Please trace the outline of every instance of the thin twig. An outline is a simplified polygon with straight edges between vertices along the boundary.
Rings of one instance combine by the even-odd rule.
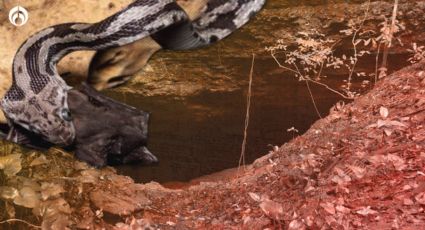
[[[356,29],[352,38],[352,43],[354,50],[354,62],[352,67],[351,67],[348,79],[348,85],[347,83],[348,89],[349,90],[350,90],[352,79],[353,74],[358,62],[358,54],[356,41],[357,35],[362,28],[369,14],[370,6],[370,0],[369,0],[367,6],[364,17],[359,27]]]
[[[330,91],[335,93],[339,95],[343,98],[349,100],[354,100],[354,98],[352,97],[347,96],[340,92],[334,89],[333,89],[327,85],[323,83],[310,79],[304,79],[306,80],[319,85],[324,87]]]
[[[383,43],[379,43],[377,50],[377,53],[375,63],[375,78],[374,82],[375,80],[374,84],[376,84],[378,80],[378,69],[379,69],[378,67],[379,57],[381,45]]]
[[[322,119],[322,117],[316,103],[312,92],[309,84],[309,81],[305,81],[306,83],[306,85],[308,89],[310,96],[316,112],[320,119]]]
[[[9,220],[2,221],[1,220],[0,225],[2,224],[9,223],[18,222],[26,224],[31,227],[38,229],[42,229],[42,227],[40,226],[34,225],[24,220],[18,219],[7,219]]]
[[[271,55],[274,59],[276,63],[277,63],[279,67],[287,70],[296,74],[301,74],[295,70],[292,69],[285,66],[281,64],[275,55],[275,53],[271,53]]]
[[[394,31],[397,17],[398,7],[398,0],[395,0],[393,9],[391,26],[390,28],[389,35],[389,39],[388,44],[384,47],[383,58],[381,66],[382,71],[386,70],[387,68],[388,57],[389,51],[392,45],[392,41],[394,36]],[[386,72],[385,73],[386,75]]]
[[[320,119],[322,119],[322,117],[318,108],[315,100],[311,89],[310,86],[309,82],[307,80],[306,83],[310,96],[312,100],[312,102],[316,111],[316,112]],[[320,79],[324,66],[324,62],[322,62],[321,65],[320,69],[317,75],[316,74],[316,79]]]
[[[255,55],[253,52],[252,56],[252,60],[250,73],[249,78],[249,85],[247,99],[247,107],[245,121],[244,134],[244,138],[242,143],[240,159],[239,158],[239,163],[238,172],[240,167],[242,165],[243,165],[245,170],[245,156],[247,139],[250,115],[251,100],[252,94],[252,84],[254,68],[255,60]]]
[[[323,83],[313,80],[309,78],[303,78],[303,80],[309,81],[316,84],[320,85],[333,92],[345,99],[352,100],[354,99],[351,97],[349,97],[338,91],[334,89]],[[280,62],[275,55],[276,54],[272,52],[271,55],[280,68],[282,68],[300,76],[303,76],[303,74],[299,71],[292,69],[281,64]],[[297,68],[298,68],[295,64],[294,66]]]
[[[394,5],[392,17],[392,21],[390,31],[390,39],[388,47],[390,48],[392,46],[392,42],[394,35],[394,30],[396,26],[395,24],[396,24],[397,15],[398,11],[398,4],[399,0],[395,0]]]

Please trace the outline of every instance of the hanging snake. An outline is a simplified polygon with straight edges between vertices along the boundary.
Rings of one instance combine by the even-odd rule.
[[[79,50],[102,50],[127,45],[150,35],[164,49],[179,50],[193,49],[206,46],[222,39],[248,22],[251,17],[262,8],[266,0],[209,0],[200,12],[200,16],[196,20],[191,20],[186,12],[173,0],[137,0],[123,10],[99,22],[91,24],[85,23],[69,23],[52,26],[38,32],[25,41],[18,50],[13,61],[13,78],[12,85],[5,95],[0,104],[12,129],[16,126],[26,129],[41,136],[45,140],[55,144],[65,146],[71,144],[75,137],[75,130],[67,101],[70,88],[59,75],[56,66],[59,60],[68,53]]]

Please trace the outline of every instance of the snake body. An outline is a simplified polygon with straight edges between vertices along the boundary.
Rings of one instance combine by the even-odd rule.
[[[150,36],[164,48],[175,50],[191,49],[205,46],[222,39],[249,21],[252,16],[261,9],[266,0],[209,0],[196,20],[190,20],[186,12],[173,0],[137,0],[123,10],[97,23],[90,24],[82,23],[71,23],[56,25],[42,30],[25,41],[16,53],[13,64],[13,78],[12,85],[2,100],[0,104],[11,126],[18,126],[40,135],[47,141],[60,145],[69,145],[75,139],[75,129],[73,125],[67,102],[67,92],[70,88],[59,75],[56,66],[57,62],[68,53],[78,50],[99,50],[122,46]]]

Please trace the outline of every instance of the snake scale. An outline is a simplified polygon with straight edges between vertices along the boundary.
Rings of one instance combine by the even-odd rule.
[[[75,131],[67,100],[70,88],[59,75],[56,66],[59,60],[68,53],[79,50],[102,50],[121,46],[132,43],[146,37],[150,36],[165,49],[178,50],[194,49],[211,44],[224,38],[248,22],[251,17],[262,8],[266,0],[209,0],[196,20],[191,20],[185,11],[173,0],[136,0],[123,10],[99,22],[91,24],[85,23],[69,23],[57,25],[44,29],[33,35],[24,42],[18,50],[13,61],[13,78],[12,85],[0,103],[1,107],[5,114],[12,129],[16,126],[23,128],[41,136],[45,140],[55,144],[65,146],[71,144],[75,137]]]

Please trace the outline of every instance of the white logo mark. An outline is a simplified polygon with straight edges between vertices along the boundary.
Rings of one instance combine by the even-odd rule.
[[[18,26],[22,26],[27,23],[29,17],[28,16],[28,11],[24,8],[20,6],[16,6],[10,10],[9,13],[9,20],[13,25]]]

